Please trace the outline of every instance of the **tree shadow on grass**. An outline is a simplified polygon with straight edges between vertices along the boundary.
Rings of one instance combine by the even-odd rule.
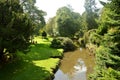
[[[58,50],[54,49],[53,49],[49,47],[49,44],[45,44],[39,43],[41,44],[37,44],[31,45],[30,50],[29,52],[25,54],[22,52],[17,52],[17,56],[16,60],[11,63],[5,65],[0,68],[0,80],[52,80],[51,77],[51,73],[43,67],[35,65],[36,64],[32,62],[38,60],[38,61],[45,60],[47,60],[47,58],[49,62],[49,59],[51,56],[57,56],[62,54],[63,53]],[[46,64],[45,62],[44,64]]]
[[[47,71],[47,69],[46,71],[44,67],[36,66],[33,62],[29,62],[21,60],[17,61],[16,61],[12,63],[7,64],[0,69],[0,80],[51,80],[50,72]]]

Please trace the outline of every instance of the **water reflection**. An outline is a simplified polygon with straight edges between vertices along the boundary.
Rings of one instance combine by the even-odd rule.
[[[74,71],[70,74],[71,73],[65,73],[61,70],[60,69],[57,71],[55,75],[55,79],[53,80],[86,80],[86,73],[87,69],[84,63],[84,60],[83,62],[80,58],[77,63],[74,67]]]
[[[63,73],[63,71],[59,69],[55,75],[56,76],[58,76],[53,80],[69,80],[69,76],[68,75]]]
[[[82,70],[84,71],[78,71],[74,73],[74,77],[70,80],[86,80],[86,71]]]
[[[62,61],[61,60],[61,65],[59,70],[56,72],[54,80],[87,80],[87,74],[91,73],[93,71],[94,61],[94,56],[92,56],[88,55],[88,51],[84,49],[81,48],[73,52],[70,52],[64,53],[64,57]]]
[[[74,72],[74,76],[72,80],[86,80],[86,75],[87,67],[85,65],[83,60],[82,59],[78,59],[78,61],[76,65],[74,67],[75,71]]]

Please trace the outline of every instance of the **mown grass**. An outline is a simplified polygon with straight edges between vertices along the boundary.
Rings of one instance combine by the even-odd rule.
[[[26,53],[23,53],[18,51],[17,53],[17,57],[16,57],[15,61],[14,61],[11,63],[5,65],[0,68],[0,80],[50,80],[51,75],[53,74],[52,69],[54,69],[58,63],[60,59],[58,58],[53,58],[51,57],[58,56],[62,56],[62,54],[63,50],[61,49],[53,49],[49,47],[50,45],[50,43],[51,39],[42,39],[39,37],[37,37],[33,40],[38,42],[36,43],[38,44],[31,44],[30,49],[31,50]]]

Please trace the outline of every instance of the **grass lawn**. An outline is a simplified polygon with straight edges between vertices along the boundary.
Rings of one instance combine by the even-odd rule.
[[[0,68],[0,80],[50,80],[50,76],[53,74],[52,69],[56,67],[56,66],[59,62],[60,59],[58,58],[52,58],[50,57],[58,56],[62,56],[62,54],[63,50],[61,49],[53,49],[49,47],[50,45],[50,43],[51,39],[47,40],[39,38],[41,37],[37,37],[33,40],[38,42],[36,43],[38,44],[32,44],[30,47],[30,51],[24,54],[24,53],[18,51],[17,54],[17,58],[11,63],[5,65]]]

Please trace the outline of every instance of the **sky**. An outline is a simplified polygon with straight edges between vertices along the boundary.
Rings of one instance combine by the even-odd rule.
[[[84,0],[36,0],[36,6],[40,9],[46,12],[47,12],[47,16],[45,16],[46,20],[48,20],[50,18],[55,16],[56,15],[56,11],[61,7],[66,6],[69,4],[71,5],[75,12],[78,12],[82,14],[83,11],[84,13],[84,9],[85,10],[83,6],[84,4]]]
[[[56,15],[56,11],[61,7],[69,5],[67,4],[71,5],[74,10],[74,12],[77,12],[81,14],[85,11],[84,6],[84,1],[86,0],[36,0],[36,4],[35,4],[39,9],[44,11],[48,13],[47,14],[45,17],[46,21],[50,18],[54,17]],[[102,5],[97,5],[100,6]]]

